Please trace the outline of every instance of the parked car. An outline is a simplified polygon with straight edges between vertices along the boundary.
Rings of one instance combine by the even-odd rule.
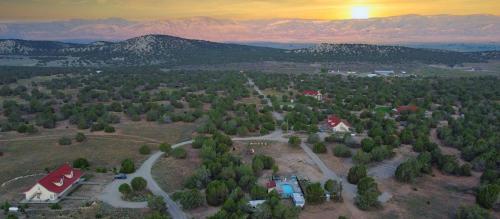
[[[119,175],[115,175],[114,178],[115,179],[127,179],[127,175],[125,174],[117,174]]]

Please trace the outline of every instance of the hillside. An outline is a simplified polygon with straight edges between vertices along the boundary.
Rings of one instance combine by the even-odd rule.
[[[242,62],[277,61],[310,62],[362,62],[385,63],[398,63],[417,62],[431,64],[446,64],[451,65],[466,62],[475,62],[484,61],[483,55],[475,53],[463,53],[440,50],[419,49],[396,46],[383,46],[359,44],[321,44],[308,49],[289,50],[261,47],[219,43],[199,40],[193,40],[164,35],[148,35],[117,42],[97,42],[89,44],[76,44],[47,41],[0,40],[0,54],[4,59],[24,57],[34,60],[38,60],[37,65],[42,66],[52,65],[56,62],[64,66],[112,66],[116,65],[127,66],[159,65],[166,66],[233,63]]]

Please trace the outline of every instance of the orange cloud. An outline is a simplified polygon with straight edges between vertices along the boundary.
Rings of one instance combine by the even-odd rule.
[[[201,0],[99,0],[1,0],[0,5],[0,20],[52,20],[74,18],[95,18],[118,17],[129,19],[162,19],[201,16],[240,19],[295,18],[322,19],[344,19],[351,18],[351,7],[356,6],[369,7],[371,16],[380,17],[393,16],[405,14],[420,14],[424,15],[435,14],[493,14],[500,15],[500,0],[483,0],[479,1],[467,0]]]

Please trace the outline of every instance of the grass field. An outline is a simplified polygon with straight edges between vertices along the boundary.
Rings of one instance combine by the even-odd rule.
[[[44,175],[46,168],[51,170],[67,162],[70,163],[80,157],[88,159],[91,164],[91,173],[98,167],[104,167],[110,170],[114,167],[119,168],[121,161],[127,158],[133,159],[138,167],[148,155],[139,155],[139,148],[144,144],[149,144],[153,151],[158,150],[157,145],[161,142],[176,143],[189,138],[196,127],[196,123],[177,123],[162,125],[156,123],[144,122],[126,122],[116,125],[116,133],[91,132],[67,128],[61,123],[57,129],[41,129],[39,133],[31,135],[20,134],[15,132],[0,133],[0,149],[4,154],[0,159],[0,165],[2,169],[0,173],[0,184],[17,177],[35,174],[39,175],[13,181],[4,186],[0,187],[0,200],[12,197],[26,189]],[[62,146],[57,143],[61,136],[74,137],[77,132],[83,132],[87,137],[86,141],[79,143],[73,140],[72,145]]]
[[[392,110],[392,108],[391,107],[381,106],[380,107],[376,107],[375,110],[376,113],[385,113],[389,114]]]

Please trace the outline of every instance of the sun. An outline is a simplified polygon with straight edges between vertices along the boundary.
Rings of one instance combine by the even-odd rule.
[[[369,17],[369,8],[365,6],[355,6],[351,7],[351,15],[352,19],[368,19]]]

